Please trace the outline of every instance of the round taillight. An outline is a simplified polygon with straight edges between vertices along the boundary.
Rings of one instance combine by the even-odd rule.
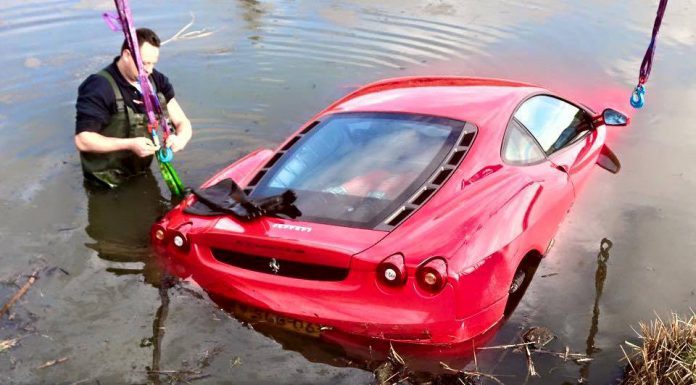
[[[416,279],[420,287],[429,292],[434,293],[440,292],[445,287],[447,276],[447,264],[445,260],[441,258],[433,258],[418,268],[416,272]]]
[[[381,282],[389,286],[400,286],[404,284],[406,280],[406,271],[403,254],[395,254],[383,260],[377,267],[377,279]]]
[[[151,235],[154,241],[157,242],[162,242],[165,240],[166,236],[166,230],[163,226],[159,225],[154,225],[151,231]]]
[[[175,231],[171,239],[174,246],[182,250],[188,250],[189,246],[189,243],[186,237],[183,233],[179,231]]]
[[[423,277],[423,280],[426,285],[431,286],[437,286],[439,277],[433,272],[426,272]]]

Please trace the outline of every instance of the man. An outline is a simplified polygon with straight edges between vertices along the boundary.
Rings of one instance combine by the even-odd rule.
[[[76,108],[77,112],[76,119],[75,144],[80,152],[83,171],[86,179],[101,185],[112,188],[117,186],[133,176],[145,173],[149,170],[154,153],[160,148],[151,139],[147,131],[147,118],[142,96],[137,79],[138,72],[135,60],[124,39],[120,56],[115,58],[111,64],[98,73],[89,76],[79,87]],[[184,148],[192,136],[191,124],[176,100],[174,90],[167,77],[153,68],[159,59],[160,38],[151,30],[144,27],[136,30],[140,53],[144,68],[159,99],[164,114],[168,116],[175,132],[171,134],[164,145],[176,152]]]

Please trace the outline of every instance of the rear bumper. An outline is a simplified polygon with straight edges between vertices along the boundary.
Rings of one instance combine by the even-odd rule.
[[[164,263],[172,273],[183,278],[191,278],[204,289],[224,298],[292,318],[324,326],[333,333],[338,332],[374,338],[421,344],[451,344],[469,340],[485,332],[501,319],[505,303],[503,299],[465,319],[457,319],[455,301],[456,282],[450,282],[438,295],[431,295],[422,291],[410,278],[403,288],[393,289],[378,284],[373,269],[351,268],[345,280],[334,282],[305,280],[248,270],[223,263],[215,259],[209,247],[193,244],[185,253],[170,245],[155,247]]]

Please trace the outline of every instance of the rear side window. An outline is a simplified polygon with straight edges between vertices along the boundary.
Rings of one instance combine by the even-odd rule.
[[[545,159],[545,155],[537,143],[523,127],[513,119],[508,129],[504,140],[502,154],[504,160],[508,163],[518,165],[535,164]]]
[[[557,98],[545,95],[539,95],[531,98],[524,102],[517,111],[514,116],[536,139],[544,151],[548,155],[562,148],[576,140],[591,128],[591,119],[585,111],[569,103]]]

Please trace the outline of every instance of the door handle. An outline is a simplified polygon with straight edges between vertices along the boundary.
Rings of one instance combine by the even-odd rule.
[[[565,165],[554,165],[554,167],[558,170],[567,174],[569,173],[569,167]]]

